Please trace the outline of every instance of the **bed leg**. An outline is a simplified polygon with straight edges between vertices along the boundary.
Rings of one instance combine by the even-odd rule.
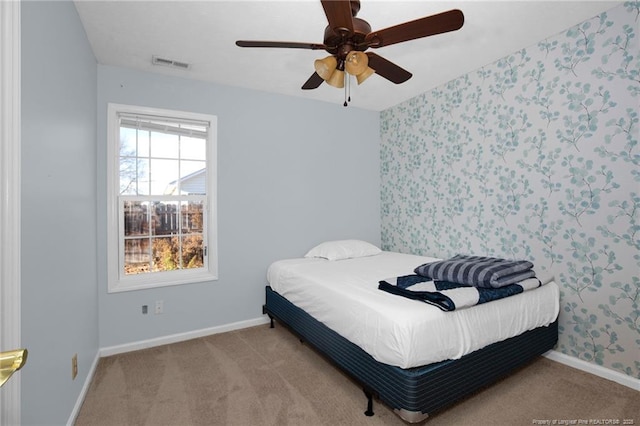
[[[262,313],[268,315],[268,316],[270,320],[270,328],[274,328],[274,318],[267,310],[267,309],[266,305],[263,305],[262,308]]]
[[[363,390],[367,399],[367,410],[363,413],[367,416],[370,417],[374,415],[373,408],[373,396],[371,392],[370,392],[365,388]]]

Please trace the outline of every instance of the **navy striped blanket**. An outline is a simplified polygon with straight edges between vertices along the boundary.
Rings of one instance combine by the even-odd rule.
[[[418,267],[413,271],[417,274],[430,279],[468,285],[485,288],[499,288],[513,284],[535,276],[532,263],[525,260],[510,260],[499,258],[463,255],[459,254],[449,259],[425,264]]]
[[[379,281],[378,289],[397,295],[424,302],[435,306],[444,311],[451,311],[469,307],[521,293],[542,286],[541,281],[534,277],[526,279],[517,283],[506,285],[499,288],[486,288],[463,284],[444,281],[433,281],[429,278],[414,274]]]

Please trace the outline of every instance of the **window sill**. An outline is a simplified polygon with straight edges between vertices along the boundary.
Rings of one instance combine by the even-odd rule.
[[[168,276],[160,277],[155,274],[152,276],[141,276],[141,275],[130,277],[114,282],[109,282],[108,293],[115,293],[149,289],[172,286],[191,284],[205,282],[218,281],[218,275],[208,272],[197,272],[193,273],[182,271],[176,273],[178,274],[167,273]]]

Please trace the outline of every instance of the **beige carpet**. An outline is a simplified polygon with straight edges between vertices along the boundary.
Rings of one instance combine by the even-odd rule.
[[[374,402],[375,417],[365,417],[366,399],[361,388],[303,343],[277,322],[273,330],[266,325],[104,358],[100,361],[75,425],[387,425],[405,425],[390,409],[378,401]],[[640,425],[640,392],[546,359],[541,358],[502,381],[430,417],[426,425],[482,425],[486,424],[531,425],[539,421],[576,421],[584,420],[590,422],[613,419],[622,425],[625,419],[631,419],[635,425]]]

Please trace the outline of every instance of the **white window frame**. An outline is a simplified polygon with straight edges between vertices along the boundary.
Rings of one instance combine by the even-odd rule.
[[[108,293],[145,289],[218,280],[217,225],[217,117],[212,115],[146,107],[108,103],[107,132],[107,219],[108,223],[107,254]],[[153,116],[179,120],[194,120],[209,123],[206,160],[207,174],[207,190],[204,216],[206,247],[203,268],[125,275],[123,267],[124,233],[124,215],[120,206],[120,118],[121,114]],[[163,195],[154,198],[163,199]]]

